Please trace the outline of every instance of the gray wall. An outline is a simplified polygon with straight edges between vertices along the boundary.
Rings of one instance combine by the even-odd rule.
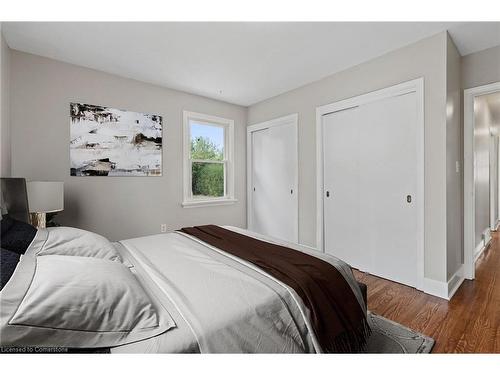
[[[113,240],[135,237],[160,232],[160,223],[166,223],[169,230],[202,223],[228,224],[246,227],[246,141],[246,108],[172,90],[12,50],[11,61],[11,118],[12,174],[34,180],[57,180],[65,182],[65,211],[57,218],[60,223],[95,231]],[[69,177],[69,104],[71,100],[147,113],[161,114],[164,118],[163,177]],[[182,208],[182,110],[205,113],[235,120],[235,196],[239,201],[233,205],[198,208]]]
[[[490,114],[487,102],[484,97],[477,97],[474,102],[474,110],[475,114],[474,123],[474,161],[475,167],[474,174],[475,202],[475,243],[476,247],[481,241],[483,232],[489,228],[490,222],[490,141],[491,137],[490,132],[490,124],[491,126]]]
[[[462,62],[462,72],[463,88],[465,89],[500,81],[500,46],[492,48],[468,55],[463,57]]]
[[[10,176],[11,170],[11,156],[10,133],[10,116],[9,112],[10,106],[9,102],[10,98],[9,92],[10,72],[10,50],[5,41],[3,35],[0,31],[0,114],[0,176],[5,177]]]
[[[447,278],[450,279],[460,267],[462,263],[463,247],[463,177],[462,172],[463,168],[462,133],[461,116],[462,118],[461,95],[461,57],[453,41],[448,34],[447,41],[447,56],[446,65],[447,73],[446,133],[447,179],[446,183],[447,189],[447,195],[446,199],[447,209]],[[457,173],[456,164],[457,160],[460,164],[459,170]]]
[[[248,112],[248,123],[253,124],[292,113],[299,113],[299,242],[316,247],[316,166],[315,113],[316,107],[424,76],[425,84],[425,273],[426,277],[440,281],[447,281],[446,268],[447,245],[446,176],[447,167],[446,148],[446,74],[447,34],[444,32],[316,82],[251,106]]]

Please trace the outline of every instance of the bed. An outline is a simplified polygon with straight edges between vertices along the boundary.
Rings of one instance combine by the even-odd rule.
[[[362,320],[357,336],[346,336],[332,347],[325,344],[324,334],[318,325],[318,316],[337,327],[350,316],[339,318],[319,312],[316,306],[308,305],[303,290],[286,284],[264,266],[221,249],[185,231],[136,238],[112,243],[98,234],[70,227],[61,227],[36,230],[27,229],[26,224],[15,222],[18,228],[14,234],[20,244],[11,238],[12,225],[2,233],[2,247],[11,253],[18,246],[25,247],[11,276],[0,292],[0,347],[77,348],[87,350],[105,350],[114,353],[312,353],[361,351],[370,330],[366,320]],[[324,266],[333,267],[348,287],[348,292],[343,294],[336,309],[350,303],[366,317],[366,292],[355,280],[349,266],[340,260],[309,248],[272,239],[240,228],[210,226],[220,232],[268,246],[288,249],[295,255],[313,258]]]

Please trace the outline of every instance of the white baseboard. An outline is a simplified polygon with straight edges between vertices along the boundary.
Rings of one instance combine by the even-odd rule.
[[[448,300],[450,300],[456,292],[464,280],[464,267],[462,264],[452,277],[446,282],[439,281],[427,278],[424,278],[423,292],[429,294]]]
[[[456,292],[464,281],[465,279],[464,265],[462,264],[452,277],[450,279],[447,284],[448,284],[448,299],[451,299]]]
[[[488,246],[490,244],[491,240],[491,236],[489,236],[489,238],[486,236],[476,247],[474,250],[474,264],[475,264],[477,260]],[[489,240],[487,242],[486,239],[488,239]]]
[[[445,299],[449,299],[448,296],[448,284],[445,282],[438,281],[433,279],[425,278],[424,276],[423,288],[423,292],[432,295]]]
[[[498,231],[500,224],[500,220],[497,220],[495,224],[494,225],[492,230],[496,232],[497,231]]]
[[[491,241],[491,232],[490,228],[488,228],[483,232],[482,236],[483,236],[484,243],[487,244]]]
[[[479,244],[478,244],[474,250],[474,263],[484,250],[485,248],[485,244],[484,240],[481,240]]]

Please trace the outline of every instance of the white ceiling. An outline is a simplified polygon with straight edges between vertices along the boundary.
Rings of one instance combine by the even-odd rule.
[[[290,22],[256,23],[245,22],[237,23],[111,23],[53,23],[14,22],[2,24],[2,31],[8,44],[11,48],[167,87],[246,106],[304,85],[445,30],[449,31],[462,55],[471,53],[500,44],[500,23],[425,23],[341,23],[337,22],[319,23],[294,23]]]

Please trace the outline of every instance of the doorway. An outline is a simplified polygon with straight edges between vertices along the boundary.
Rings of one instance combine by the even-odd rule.
[[[298,167],[297,114],[288,116],[249,126],[247,130],[248,210],[248,228],[255,232],[291,242],[298,243]]]
[[[491,238],[491,231],[497,229],[499,217],[499,143],[500,111],[500,82],[464,90],[464,258],[465,278],[470,279],[475,279],[475,265],[476,261],[488,244]]]

